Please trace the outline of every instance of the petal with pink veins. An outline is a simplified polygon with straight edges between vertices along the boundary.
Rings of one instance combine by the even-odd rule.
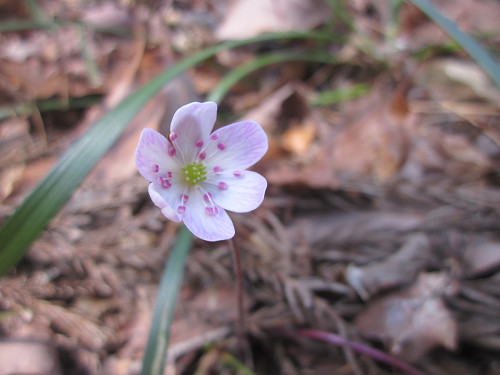
[[[214,203],[225,209],[235,212],[248,212],[254,210],[262,203],[267,186],[267,180],[256,172],[248,171],[238,172],[237,176],[232,173],[225,173],[210,179],[205,182],[205,186],[211,186],[207,189],[211,194]],[[217,187],[221,181],[227,185],[227,189],[223,190]]]
[[[208,241],[217,241],[229,239],[234,236],[235,232],[234,226],[230,218],[223,208],[217,208],[217,214],[212,216],[207,214],[205,210],[206,204],[203,200],[202,194],[193,194],[190,198],[186,206],[186,210],[183,216],[183,221],[186,226],[193,234],[201,239]]]
[[[207,169],[211,169],[216,166],[220,166],[225,169],[243,170],[251,166],[261,159],[268,149],[268,141],[267,136],[262,128],[258,123],[251,121],[244,121],[225,126],[214,132],[204,150],[208,156],[206,161]]]
[[[183,193],[182,185],[178,184],[172,184],[172,186],[168,188],[164,188],[160,185],[155,183],[151,183],[148,188],[149,194],[154,204],[161,209],[162,214],[164,214],[167,218],[176,222],[182,221],[177,212],[177,208],[181,203],[181,197]]]
[[[174,114],[171,124],[171,130],[175,135],[173,138],[171,137],[172,142],[180,154],[181,159],[185,163],[190,163],[194,161],[200,150],[203,144],[208,138],[212,130],[216,120],[217,110],[217,104],[213,102],[206,102],[202,103],[194,102],[181,107]]]
[[[173,170],[177,168],[177,161],[168,154],[168,150],[169,144],[166,138],[161,134],[150,128],[144,128],[141,134],[138,146],[136,150],[135,158],[137,167],[142,176],[149,180],[151,182],[155,182],[160,173]]]

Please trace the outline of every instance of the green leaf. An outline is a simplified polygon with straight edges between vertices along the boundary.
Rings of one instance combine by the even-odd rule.
[[[149,333],[148,340],[144,357],[141,375],[159,374],[163,374],[170,333],[170,329],[175,309],[176,302],[182,281],[185,265],[193,240],[193,236],[189,230],[183,225],[175,245],[166,265],[159,288],[152,322]]]
[[[317,106],[324,106],[336,104],[342,102],[351,100],[356,99],[368,93],[370,89],[370,86],[366,84],[355,84],[350,86],[327,91],[322,92],[317,94],[316,98],[312,101],[312,105]]]
[[[216,102],[220,102],[234,84],[235,84],[249,74],[257,70],[269,65],[291,61],[303,61],[330,64],[334,64],[340,61],[330,54],[325,53],[311,52],[285,51],[281,51],[259,56],[247,63],[233,70],[225,76],[217,86],[211,92],[207,99]]]
[[[496,61],[491,57],[483,47],[470,36],[461,31],[452,21],[445,17],[427,0],[409,0],[437,24],[452,38],[467,52],[490,77],[499,88],[500,86],[500,67]]]

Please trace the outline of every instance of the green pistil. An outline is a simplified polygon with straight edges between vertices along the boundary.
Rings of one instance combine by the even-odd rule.
[[[184,177],[185,182],[190,184],[194,186],[200,182],[205,180],[207,175],[206,168],[203,164],[199,163],[192,163],[182,169],[183,179]]]

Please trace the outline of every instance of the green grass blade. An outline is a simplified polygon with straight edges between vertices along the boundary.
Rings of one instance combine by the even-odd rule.
[[[0,121],[13,116],[26,116],[30,115],[37,110],[41,112],[52,111],[57,111],[73,109],[87,108],[100,102],[102,98],[100,95],[90,95],[83,97],[78,97],[66,99],[58,98],[52,98],[39,101],[32,103],[24,103],[8,106],[0,106]]]
[[[224,365],[231,369],[236,371],[237,374],[246,375],[256,375],[256,373],[250,370],[246,365],[241,362],[231,354],[227,352],[223,352],[221,356],[222,361],[223,365]]]
[[[175,245],[166,265],[160,284],[158,293],[152,322],[149,333],[148,340],[144,357],[141,375],[146,375],[157,374],[162,375],[165,363],[167,349],[170,333],[170,329],[180,288],[182,282],[185,265],[193,240],[193,236],[189,230],[183,225]]]
[[[289,32],[291,33],[269,34],[249,39],[223,43],[206,49],[195,54],[168,69],[150,82],[125,99],[113,110],[105,115],[64,154],[56,165],[17,209],[14,213],[3,225],[0,229],[0,275],[4,274],[21,259],[27,249],[71,196],[73,192],[98,161],[114,143],[124,130],[129,122],[150,99],[167,83],[187,69],[225,49],[237,47],[247,44],[271,40],[297,38],[328,39],[328,35],[324,33],[304,32]]]
[[[362,84],[355,84],[347,87],[339,88],[332,90],[319,93],[317,95],[310,103],[314,106],[326,106],[336,104],[347,101],[356,99],[361,97],[368,93],[370,89],[369,85],[361,83]]]
[[[491,57],[483,47],[470,36],[461,31],[452,21],[445,17],[427,0],[409,0],[437,24],[452,38],[467,52],[490,77],[499,88],[500,86],[500,67],[496,61]]]
[[[268,65],[292,61],[303,61],[320,63],[333,64],[340,62],[330,54],[313,52],[312,53],[308,53],[293,51],[282,51],[260,56],[245,64],[233,70],[225,76],[217,86],[211,92],[207,99],[216,102],[220,102],[234,84],[235,84],[249,74]]]

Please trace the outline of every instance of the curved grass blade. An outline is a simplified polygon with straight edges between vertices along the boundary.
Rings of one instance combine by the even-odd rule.
[[[427,0],[409,0],[437,24],[452,38],[465,50],[490,77],[499,88],[500,86],[500,66],[487,52],[483,47],[470,36],[461,31],[452,21],[445,17]]]
[[[154,313],[150,329],[142,368],[141,375],[159,374],[163,374],[170,333],[170,329],[175,309],[176,303],[183,277],[186,260],[193,241],[193,236],[189,230],[183,225],[171,254],[166,264],[159,287]]]
[[[257,70],[269,65],[291,61],[303,61],[319,63],[332,64],[339,63],[339,60],[332,56],[331,54],[314,52],[308,53],[293,51],[281,51],[260,56],[245,64],[233,70],[225,76],[217,86],[211,92],[207,99],[216,102],[220,102],[234,84],[235,84],[249,74]]]
[[[128,123],[151,98],[167,83],[187,69],[225,49],[232,48],[252,43],[280,39],[303,38],[330,40],[330,36],[324,33],[314,32],[288,32],[290,33],[268,34],[249,39],[228,42],[210,47],[191,56],[171,67],[122,101],[115,109],[105,115],[90,129],[63,155],[55,166],[16,210],[0,229],[0,275],[4,274],[20,260],[30,245],[67,201],[78,186],[98,161],[115,142],[125,129]]]
[[[370,90],[370,86],[363,83],[355,84],[350,86],[339,88],[332,90],[325,91],[318,93],[316,97],[311,101],[311,105],[316,106],[325,106],[332,105],[351,100],[357,99],[367,94]]]

